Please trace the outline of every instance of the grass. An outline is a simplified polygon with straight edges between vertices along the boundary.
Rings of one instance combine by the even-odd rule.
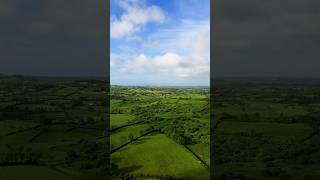
[[[227,121],[229,122],[222,122],[217,130],[218,133],[226,133],[231,134],[235,133],[248,132],[254,131],[258,133],[261,133],[268,136],[273,136],[284,137],[302,139],[306,137],[312,133],[312,129],[307,125],[302,123],[297,123],[289,124],[279,123],[257,122],[231,122]]]
[[[8,166],[4,167],[0,167],[0,179],[9,180],[20,180],[24,179],[41,180],[45,179],[48,180],[74,180],[75,178],[69,176],[59,171],[43,166]]]
[[[9,133],[15,132],[26,129],[34,127],[38,125],[36,122],[32,121],[28,121],[10,120],[4,120],[0,121],[0,137],[3,136],[7,135]]]
[[[128,124],[130,120],[131,120],[135,117],[133,115],[121,114],[111,114],[110,117],[110,125],[113,126],[123,126]]]
[[[0,145],[11,144],[18,144],[23,145],[28,143],[31,138],[40,132],[39,127],[38,129],[34,129],[22,132],[21,132],[7,136],[3,137],[0,137],[1,144]]]
[[[288,179],[297,180],[306,179],[315,180],[319,178],[320,172],[319,170],[320,164],[316,164],[310,165],[299,166],[283,164],[279,164],[275,163],[271,166],[265,163],[257,162],[239,162],[235,163],[227,163],[223,165],[220,165],[216,167],[216,176],[220,178],[222,174],[226,174],[230,175],[231,173],[230,172],[235,175],[243,175],[247,177],[254,177],[257,179],[265,180],[284,179]],[[267,170],[268,171],[277,170],[280,169],[287,174],[285,178],[283,177],[270,177],[266,176],[264,172]]]
[[[243,113],[253,114],[256,113],[260,113],[261,117],[265,119],[271,119],[277,117],[278,117],[282,114],[286,116],[287,117],[294,117],[299,116],[306,115],[307,111],[303,107],[299,106],[291,106],[287,104],[274,103],[264,102],[245,102],[244,100],[245,104],[244,105],[234,104],[227,104],[227,106],[219,108],[214,110],[216,114],[219,114],[223,112],[226,112],[231,115],[239,115]]]
[[[134,125],[124,128],[122,128],[116,131],[110,136],[111,144],[116,147],[117,147],[123,144],[121,143],[125,143],[125,142],[121,142],[121,137],[126,137],[127,139],[126,143],[127,142],[129,141],[128,137],[131,133],[133,136],[133,137],[137,137],[140,136],[140,131],[144,131],[142,132],[145,133],[145,131],[148,127],[148,125],[144,124],[136,124],[138,125]]]
[[[200,143],[198,144],[188,145],[189,148],[195,153],[203,160],[205,161],[207,165],[210,165],[210,145],[206,144],[202,144]]]
[[[84,129],[75,129],[71,131],[66,132],[68,131],[62,132],[64,131],[54,131],[52,130],[44,133],[35,140],[35,142],[40,143],[45,143],[49,142],[54,144],[58,144],[62,142],[71,142],[75,143],[80,140],[83,139],[93,139],[97,137],[102,135],[102,132],[98,130]]]
[[[185,148],[172,140],[165,135],[161,134],[157,134],[144,137],[135,142],[112,154],[112,159],[116,162],[120,169],[126,173],[137,174],[165,175],[180,177],[189,177],[197,179],[209,179],[209,170],[205,168],[203,164]]]

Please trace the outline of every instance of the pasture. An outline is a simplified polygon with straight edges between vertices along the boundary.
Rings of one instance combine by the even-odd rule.
[[[186,177],[198,179],[208,179],[209,175],[208,169],[185,148],[172,140],[165,135],[161,134],[154,134],[143,137],[120,150],[112,155],[112,157],[119,167],[120,171],[124,171],[127,173],[137,174],[158,175],[166,175],[176,177]]]

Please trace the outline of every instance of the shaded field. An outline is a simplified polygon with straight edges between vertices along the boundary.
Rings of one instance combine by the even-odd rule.
[[[130,140],[130,136],[132,136],[132,138],[138,137],[140,135],[144,134],[148,128],[149,126],[146,124],[139,124],[135,125],[129,126],[125,128],[122,128],[112,133],[111,137],[110,135],[111,144],[113,147],[117,147],[129,141]]]
[[[215,127],[213,144],[214,150],[213,158],[215,165],[215,179],[260,179],[264,180],[285,179],[319,179],[320,149],[320,138],[319,140],[320,128],[319,116],[320,108],[320,92],[319,81],[307,83],[297,79],[244,79],[235,80],[225,79],[216,81],[216,85],[214,89],[214,105],[213,110]]]
[[[67,174],[62,171],[43,166],[25,166],[20,165],[22,166],[14,166],[0,167],[0,179],[7,180],[20,180],[24,179],[41,180],[45,179],[48,180],[73,180],[78,179],[75,177]]]
[[[256,132],[266,136],[276,136],[286,138],[293,138],[302,139],[306,137],[312,133],[313,132],[311,128],[306,124],[300,123],[288,124],[280,123],[258,122],[222,122],[217,130],[217,133],[225,133],[229,134],[244,133]]]
[[[60,78],[17,76],[5,76],[0,76],[0,179],[24,179],[28,180],[41,179],[93,179],[99,176],[104,178],[107,173],[99,170],[106,167],[106,163],[102,163],[105,159],[106,141],[101,141],[106,135],[107,116],[106,107],[106,83],[103,79]]]
[[[192,145],[188,145],[189,148],[195,153],[208,165],[210,165],[210,145],[206,144],[196,144]]]

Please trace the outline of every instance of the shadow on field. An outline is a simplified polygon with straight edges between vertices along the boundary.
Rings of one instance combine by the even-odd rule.
[[[134,145],[142,144],[143,143],[149,140],[150,139],[152,139],[148,137],[144,137],[142,138],[141,138],[132,143]]]
[[[113,163],[117,163],[120,162],[121,158],[117,157],[113,157],[112,159]]]
[[[138,145],[143,143],[149,140],[151,138],[147,137],[143,137],[130,143],[132,145]],[[117,151],[120,152],[127,150],[129,147],[127,146],[126,146],[122,147],[122,148]]]
[[[203,169],[201,170],[189,170],[183,173],[184,175],[182,176],[194,179],[196,179],[209,180],[210,178],[210,171],[211,170],[207,169],[207,174]]]
[[[128,174],[137,170],[141,169],[143,166],[141,165],[131,165],[133,166],[124,167],[119,169],[120,172]]]

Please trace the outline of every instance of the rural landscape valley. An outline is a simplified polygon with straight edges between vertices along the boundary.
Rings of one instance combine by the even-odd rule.
[[[209,179],[210,154],[209,149],[210,142],[209,117],[209,89],[205,87],[137,87],[111,86],[110,97],[110,121],[109,138],[107,131],[109,117],[107,113],[107,83],[102,79],[78,78],[65,78],[17,76],[8,76],[2,75],[0,79],[1,93],[0,115],[1,119],[0,124],[0,179],[12,179],[12,180],[45,178],[50,180],[89,179],[179,179]],[[107,158],[111,155],[111,171],[107,166]],[[110,148],[110,154],[107,154],[106,148]],[[106,176],[111,174],[111,178]]]
[[[210,131],[209,127],[210,123],[209,112],[209,89],[205,87],[139,87],[111,86],[111,116],[111,162],[116,168],[116,175],[120,175],[124,177],[139,178],[172,179],[209,179],[210,175],[209,167],[210,163]]]
[[[107,144],[106,140],[107,115],[106,82],[102,79],[68,78],[29,77],[21,76],[8,76],[0,75],[0,82],[0,179],[9,180],[30,180],[41,179],[54,180],[89,179],[101,179],[106,176],[106,152]]]
[[[0,179],[25,180],[44,178],[51,180],[88,179],[106,179],[108,174],[110,179],[210,179],[210,165],[214,167],[213,177],[218,180],[237,179],[263,179],[267,180],[280,179],[317,179],[320,175],[320,92],[319,79],[218,79],[214,81],[211,107],[209,101],[209,87],[155,87],[121,86],[111,85],[110,90],[110,120],[107,111],[107,85],[103,79],[75,78],[56,78],[0,75],[0,82],[0,118]],[[214,164],[210,164],[210,146],[213,145],[212,157]],[[214,126],[210,128],[210,106]],[[111,170],[106,163],[109,155],[111,159]],[[210,142],[210,132],[214,139]],[[107,154],[107,147],[111,153]]]

